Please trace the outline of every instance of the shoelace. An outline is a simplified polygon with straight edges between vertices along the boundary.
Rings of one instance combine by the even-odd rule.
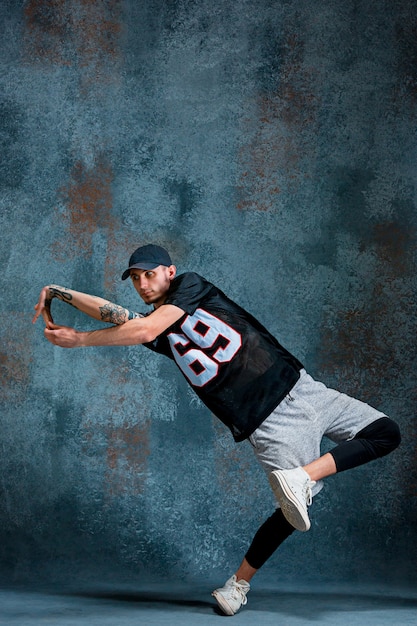
[[[307,506],[311,506],[312,502],[312,488],[315,484],[315,482],[307,479],[303,489],[304,489],[304,495],[306,502]]]
[[[239,582],[234,582],[233,585],[233,595],[238,599],[241,601],[242,605],[246,605],[247,604],[247,600],[246,593],[243,586],[238,583]]]

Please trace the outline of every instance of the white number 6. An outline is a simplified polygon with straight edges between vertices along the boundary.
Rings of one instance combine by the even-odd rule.
[[[220,319],[202,309],[197,309],[193,315],[186,318],[181,327],[184,334],[170,333],[168,337],[175,360],[182,371],[194,386],[201,387],[217,376],[220,363],[230,362],[241,347],[241,335]],[[210,358],[202,349],[211,349],[218,340],[223,340]],[[191,347],[191,341],[201,349]]]

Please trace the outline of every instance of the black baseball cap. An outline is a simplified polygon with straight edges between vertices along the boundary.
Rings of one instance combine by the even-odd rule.
[[[131,256],[129,260],[129,265],[122,275],[122,280],[126,280],[130,275],[130,270],[136,268],[136,269],[151,270],[161,265],[169,267],[172,263],[169,253],[162,247],[154,244],[147,244],[136,249]]]

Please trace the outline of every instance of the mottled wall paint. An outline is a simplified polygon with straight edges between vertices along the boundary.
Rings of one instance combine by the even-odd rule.
[[[44,342],[41,326],[31,327],[31,311],[41,285],[52,281],[102,295],[143,311],[130,286],[119,280],[130,252],[142,242],[157,241],[169,248],[181,271],[192,268],[210,278],[263,321],[319,378],[382,408],[400,422],[404,437],[402,449],[390,458],[331,479],[314,506],[314,526],[308,535],[293,536],[260,575],[272,580],[359,580],[414,581],[417,497],[415,404],[416,182],[417,6],[405,0],[319,2],[262,0],[208,1],[29,0],[25,2],[1,0],[0,198],[2,290],[0,512],[0,574],[12,579],[135,576],[224,577],[232,572],[261,521],[273,510],[273,498],[248,444],[235,445],[230,436],[189,391],[172,364],[140,347],[62,351]],[[59,302],[54,309],[58,321],[90,329],[97,326]]]

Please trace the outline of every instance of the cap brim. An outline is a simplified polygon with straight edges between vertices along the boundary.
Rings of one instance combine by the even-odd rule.
[[[131,266],[127,269],[125,271],[122,275],[122,280],[126,280],[130,275],[130,271],[133,269],[151,270],[154,269],[160,265],[156,263],[139,263]]]

